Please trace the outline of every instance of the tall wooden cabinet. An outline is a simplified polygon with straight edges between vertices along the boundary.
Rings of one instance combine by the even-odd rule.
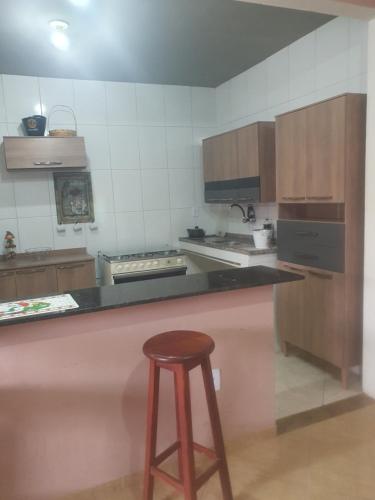
[[[299,222],[295,238],[305,239],[309,232],[300,231],[305,222],[314,222],[314,227],[325,225],[324,231],[327,235],[327,224],[334,223],[343,226],[344,241],[339,244],[344,256],[343,272],[314,267],[314,261],[306,265],[296,264],[298,253],[291,250],[289,262],[279,261],[279,267],[302,274],[306,278],[302,282],[280,285],[276,293],[276,325],[285,353],[290,343],[340,368],[343,385],[347,387],[349,367],[361,364],[364,230],[364,196],[366,109],[366,95],[347,94],[276,117],[276,143],[277,199],[279,203],[279,220]]]

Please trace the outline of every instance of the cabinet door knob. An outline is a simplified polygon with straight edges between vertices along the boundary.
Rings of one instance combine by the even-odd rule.
[[[312,275],[322,279],[331,280],[333,279],[333,275],[326,274],[317,272],[315,271],[310,270],[307,272]]]
[[[40,269],[35,269],[27,270],[17,271],[17,275],[24,275],[31,274],[42,273],[46,271],[48,269],[46,268],[38,268]]]
[[[85,266],[85,264],[83,263],[81,264],[74,264],[70,265],[58,266],[58,269],[61,270],[80,268]]]
[[[333,196],[331,195],[329,196],[308,196],[307,199],[310,200],[329,200],[333,198]]]
[[[32,163],[36,166],[52,166],[61,165],[64,163],[61,161],[35,161]]]

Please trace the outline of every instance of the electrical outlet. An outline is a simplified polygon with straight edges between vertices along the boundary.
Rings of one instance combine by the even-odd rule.
[[[212,373],[214,382],[215,391],[219,391],[221,388],[221,378],[220,369],[219,369],[215,368],[217,369],[212,369]]]

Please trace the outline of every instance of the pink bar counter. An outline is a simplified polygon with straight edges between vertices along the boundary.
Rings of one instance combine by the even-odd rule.
[[[72,492],[90,488],[143,469],[148,364],[142,353],[142,344],[151,336],[167,330],[184,329],[200,330],[212,336],[216,344],[212,359],[212,366],[221,370],[221,390],[217,393],[225,438],[227,442],[248,433],[273,428],[275,424],[274,403],[273,286],[258,287],[163,301],[73,316],[2,326],[0,332],[0,497],[5,500],[53,500]],[[159,421],[159,447],[164,448],[173,441],[175,434],[175,419],[172,380],[163,372]],[[193,411],[195,439],[210,445],[209,425],[200,371],[192,374]]]

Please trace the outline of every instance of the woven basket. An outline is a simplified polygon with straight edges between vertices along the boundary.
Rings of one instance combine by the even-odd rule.
[[[48,116],[47,125],[47,129],[49,129],[49,136],[54,137],[73,137],[77,136],[77,122],[75,114],[72,108],[68,106],[62,105],[56,105],[52,107]],[[63,111],[67,112],[71,114],[75,125],[75,129],[50,129],[50,122],[52,115],[57,111]]]

